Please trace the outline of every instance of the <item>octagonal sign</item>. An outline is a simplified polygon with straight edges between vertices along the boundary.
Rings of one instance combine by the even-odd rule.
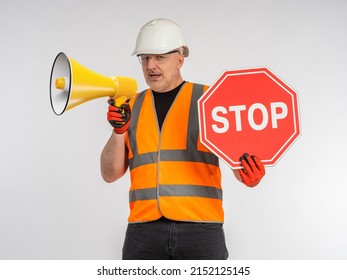
[[[300,125],[297,93],[274,74],[266,68],[254,68],[250,69],[234,70],[225,71],[218,79],[204,94],[198,101],[200,134],[201,142],[215,154],[233,168],[240,168],[241,164],[239,158],[245,152],[258,156],[265,166],[273,166],[300,135]]]

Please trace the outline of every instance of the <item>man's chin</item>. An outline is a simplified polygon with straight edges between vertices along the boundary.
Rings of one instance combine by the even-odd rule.
[[[160,85],[158,81],[151,81],[147,83],[150,88],[154,91],[158,92],[162,92],[163,91],[161,86]]]

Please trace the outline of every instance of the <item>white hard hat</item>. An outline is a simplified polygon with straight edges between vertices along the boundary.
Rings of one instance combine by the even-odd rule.
[[[174,22],[170,20],[162,18],[158,18],[151,21],[145,24],[141,29],[139,33],[137,38],[135,50],[133,51],[132,55],[149,54],[163,54],[171,51],[178,48],[183,47],[183,53],[185,57],[188,57],[189,51],[181,28]]]

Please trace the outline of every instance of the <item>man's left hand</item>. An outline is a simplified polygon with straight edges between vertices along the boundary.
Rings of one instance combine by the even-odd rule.
[[[240,160],[243,167],[243,169],[238,170],[239,173],[244,184],[249,187],[255,187],[261,180],[265,174],[265,168],[262,162],[255,156],[254,155],[250,156],[250,155],[246,153],[241,156]]]

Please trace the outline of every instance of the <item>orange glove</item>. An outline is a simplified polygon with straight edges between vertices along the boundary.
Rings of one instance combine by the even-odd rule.
[[[265,168],[262,162],[255,156],[254,155],[250,156],[246,153],[245,153],[241,156],[240,160],[243,167],[243,169],[238,170],[239,173],[244,184],[248,186],[249,187],[254,187],[260,182],[262,178],[265,174]]]
[[[118,134],[122,134],[128,130],[130,122],[131,116],[131,110],[129,104],[129,100],[128,100],[123,104],[119,107],[114,105],[115,103],[114,99],[109,99],[108,102],[110,106],[108,108],[107,119],[109,122],[114,128],[114,132]]]

